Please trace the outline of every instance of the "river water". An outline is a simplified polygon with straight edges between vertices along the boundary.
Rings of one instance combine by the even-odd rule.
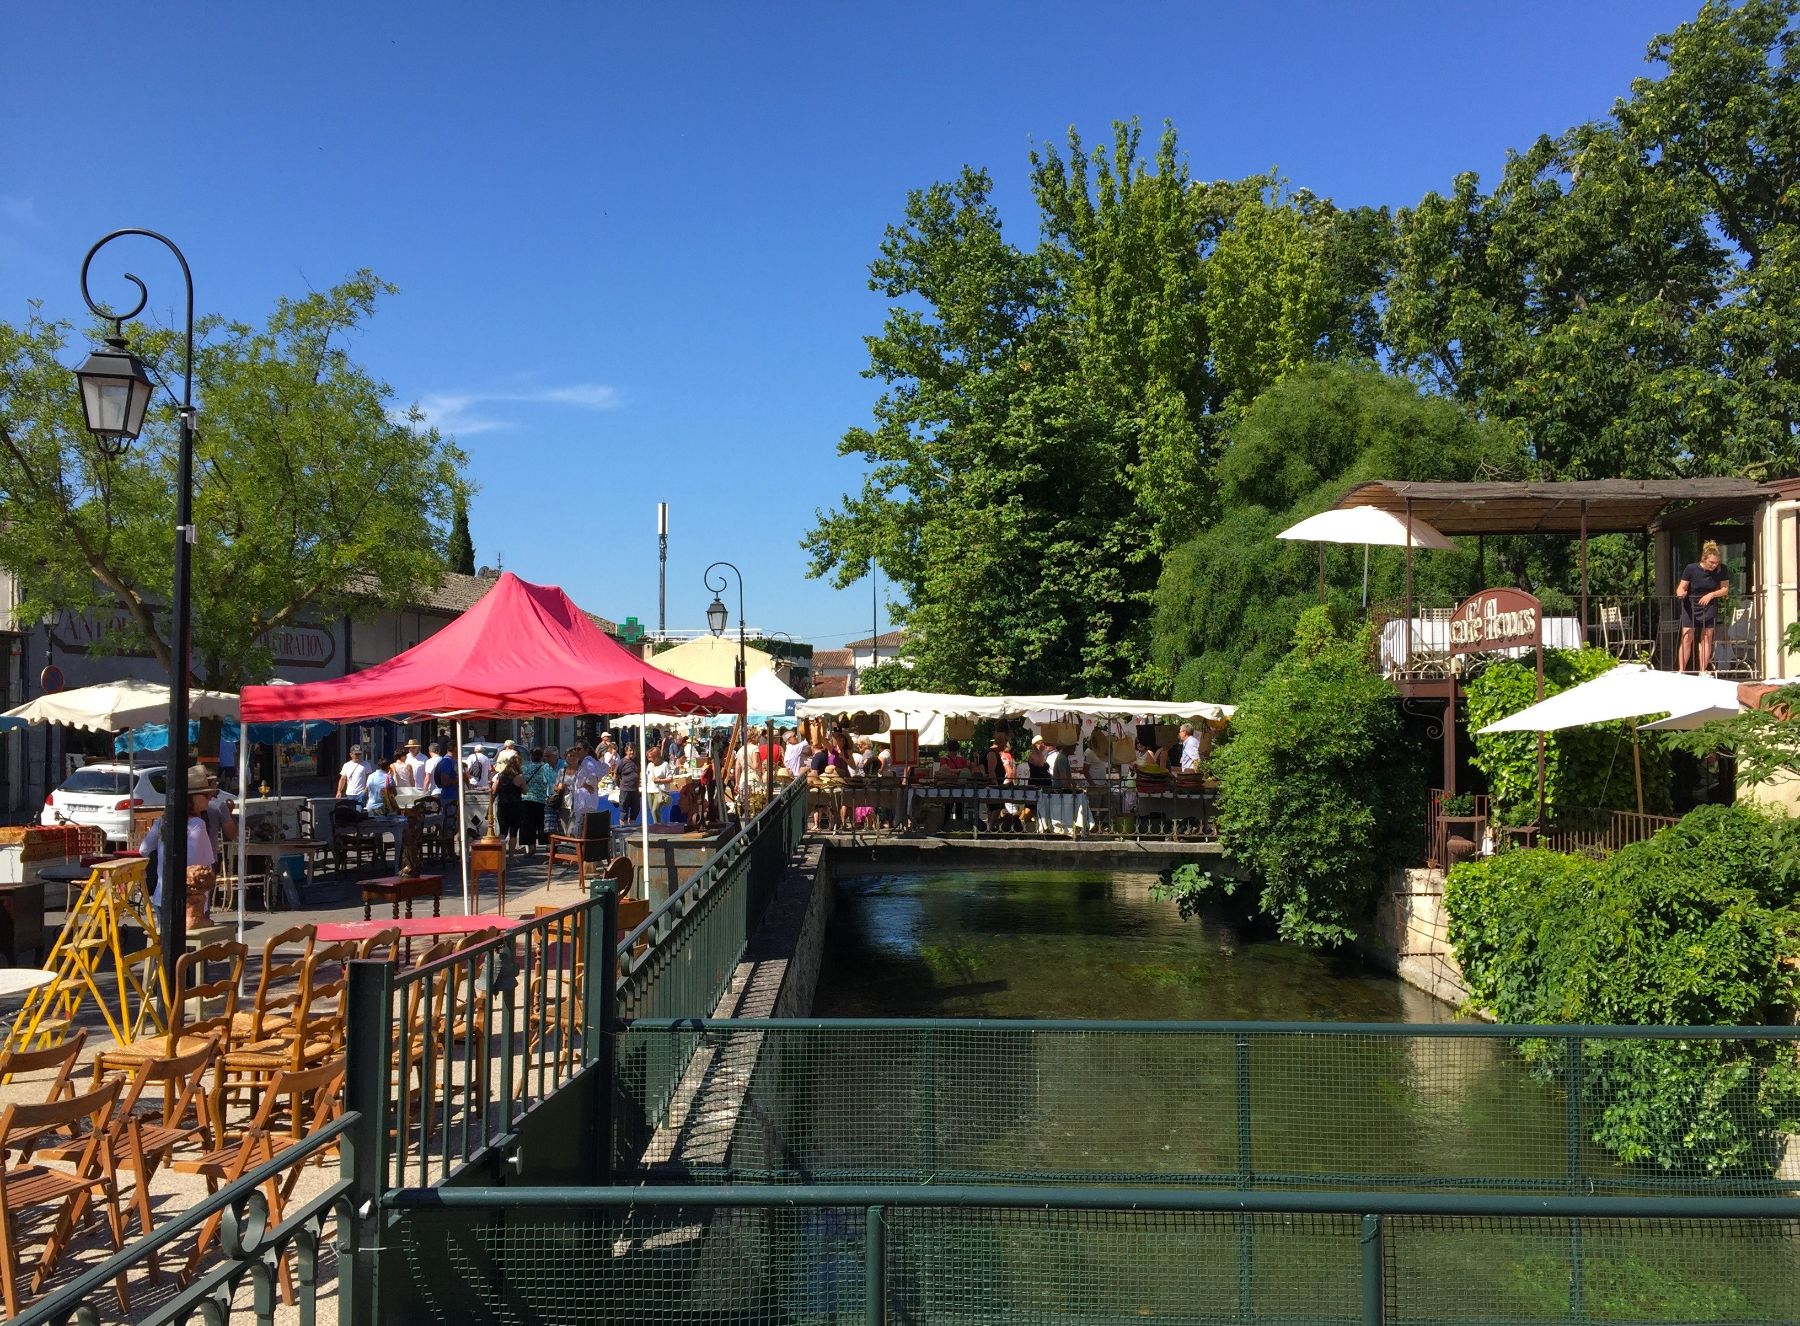
[[[871,1178],[933,1182],[1057,1182],[1277,1188],[1569,1192],[1641,1191],[1641,1177],[1579,1138],[1571,1149],[1566,1099],[1500,1040],[1416,1036],[1045,1031],[986,1028],[963,1035],[876,1029],[837,1038],[809,1063],[810,1126],[795,1133],[806,1166],[819,1180]],[[1208,918],[1187,918],[1152,892],[1153,876],[1084,872],[902,872],[842,879],[813,1012],[820,1017],[1431,1023],[1456,1020],[1453,1009],[1352,956],[1318,954]],[[1528,1318],[1619,1310],[1620,1317],[1781,1318],[1800,1277],[1793,1249],[1766,1226],[1730,1239],[1672,1225],[1617,1227],[1575,1238],[1569,1225],[1418,1221],[1393,1227],[1399,1261],[1415,1268],[1410,1307],[1456,1287],[1469,1301],[1452,1315]],[[1313,1304],[1354,1282],[1353,1237],[1331,1237],[1329,1256],[1261,1241],[1252,1255],[1235,1245],[1255,1274],[1292,1274],[1286,1290]],[[1008,1245],[992,1273],[1026,1295],[1035,1281],[1000,1270],[1019,1250]],[[1273,1303],[1281,1294],[1257,1286],[1253,1298]]]

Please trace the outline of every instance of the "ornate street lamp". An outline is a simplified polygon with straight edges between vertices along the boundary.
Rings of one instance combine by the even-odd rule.
[[[720,596],[729,583],[721,571],[728,570],[737,576],[739,592],[738,633],[739,648],[735,674],[735,685],[744,688],[746,676],[746,639],[744,613],[744,590],[741,570],[729,562],[719,561],[708,566],[703,574],[703,585],[714,593],[714,598],[707,610],[708,626],[715,638],[721,637],[727,623],[728,611]],[[739,805],[740,820],[747,823],[748,787],[748,765],[744,766]],[[719,582],[715,584],[711,577],[716,570],[721,572]],[[747,716],[742,723],[747,736]]]
[[[122,236],[142,236],[161,242],[179,261],[186,288],[184,383],[180,409],[173,582],[172,654],[164,824],[158,856],[163,879],[160,925],[165,990],[171,1011],[182,996],[176,985],[176,966],[186,944],[187,806],[189,686],[191,643],[191,548],[195,538],[192,512],[194,323],[194,296],[191,272],[182,251],[166,236],[148,229],[126,228],[109,233],[92,246],[81,265],[80,282],[84,301],[96,316],[114,323],[114,333],[75,370],[87,426],[106,455],[119,456],[141,432],[151,394],[151,379],[141,360],[128,349],[122,326],[145,309],[148,297],[145,283],[129,272],[124,277],[138,290],[138,302],[126,312],[117,313],[96,302],[89,290],[89,270],[97,252]],[[171,810],[177,813],[176,823],[169,824]]]

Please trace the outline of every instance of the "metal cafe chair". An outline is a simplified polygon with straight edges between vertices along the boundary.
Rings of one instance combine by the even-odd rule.
[[[1614,603],[1601,603],[1599,610],[1599,631],[1603,650],[1614,657],[1623,660],[1634,660],[1652,654],[1656,642],[1632,635],[1632,626],[1627,623],[1621,605]]]

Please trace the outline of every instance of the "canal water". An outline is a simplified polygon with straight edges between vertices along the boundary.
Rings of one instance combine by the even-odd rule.
[[[1181,918],[1175,903],[1152,895],[1156,876],[1062,871],[887,873],[843,879],[813,1012],[826,1017],[880,1016],[1291,1021],[1420,1022],[1452,1020],[1455,1010],[1351,955],[1326,955],[1246,932],[1216,917]]]
[[[1505,1041],[1462,1037],[1033,1031],[985,1027],[966,1036],[874,1029],[807,1054],[807,1125],[789,1134],[790,1158],[818,1181],[1026,1182],[1329,1189],[1600,1193],[1642,1191],[1643,1178],[1570,1131],[1566,1099],[1556,1086],[1533,1076]],[[1423,1023],[1456,1021],[1456,1011],[1352,956],[1316,954],[1213,918],[1182,918],[1175,903],[1153,895],[1154,877],[1086,871],[887,873],[842,879],[813,1012],[820,1017]],[[1418,1221],[1394,1223],[1391,1256],[1424,1286],[1460,1285],[1468,1300],[1457,1315],[1526,1318],[1627,1307],[1624,1316],[1755,1317],[1800,1287],[1793,1249],[1763,1247],[1766,1228],[1716,1238],[1715,1228],[1613,1226],[1584,1235],[1523,1221]],[[1316,1302],[1355,1282],[1354,1240],[1334,1231],[1328,1256],[1283,1246],[1272,1221],[1248,1247],[1238,1234],[1227,1263],[1285,1280],[1285,1291]],[[996,1279],[1027,1295],[1032,1277],[1003,1269],[1022,1249],[974,1223],[965,1234],[992,1252]],[[1279,1300],[1271,1283],[1253,1296]]]

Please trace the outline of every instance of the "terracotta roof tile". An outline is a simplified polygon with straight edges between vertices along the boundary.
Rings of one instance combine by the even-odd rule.
[[[848,694],[849,680],[848,676],[820,676],[815,673],[811,682],[811,698],[838,698]]]

